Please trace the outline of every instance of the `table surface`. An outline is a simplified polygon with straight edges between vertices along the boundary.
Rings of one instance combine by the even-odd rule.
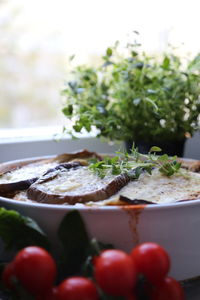
[[[186,300],[199,300],[200,298],[200,277],[197,278],[191,281],[189,281],[185,283],[184,282],[184,287],[186,298]]]

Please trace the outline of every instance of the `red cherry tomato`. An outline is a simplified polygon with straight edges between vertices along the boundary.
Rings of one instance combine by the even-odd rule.
[[[130,256],[126,253],[120,250],[104,250],[95,260],[94,267],[95,265],[94,272],[95,278],[99,286],[107,293],[113,296],[127,296],[134,287],[136,283],[136,269],[133,261]]]
[[[57,287],[52,287],[52,288],[43,294],[36,297],[36,300],[57,300],[58,298],[58,294]]]
[[[27,290],[29,292],[34,295],[39,295],[50,289],[55,279],[56,275],[56,265],[54,260],[50,254],[44,249],[36,246],[30,246],[32,247],[27,247],[18,252],[15,258],[14,262],[15,268],[15,272],[18,279],[21,283]]]
[[[166,251],[159,245],[155,243],[143,243],[132,250],[131,255],[136,265],[138,272],[143,274],[152,283],[156,283],[160,281],[168,274],[170,267],[170,260],[168,255]]]
[[[150,294],[150,299],[155,300],[183,300],[185,299],[184,292],[180,284],[174,279],[170,277],[166,277],[165,279],[156,286],[154,288]]]
[[[4,284],[5,287],[12,290],[13,289],[15,289],[15,287],[13,283],[12,282],[12,278],[16,277],[15,276],[15,274],[14,263],[12,262],[8,263],[4,268],[2,274],[2,280]]]
[[[58,287],[57,292],[58,290],[57,296],[58,294],[58,300],[85,300],[97,300],[99,299],[97,291],[95,285],[90,279],[82,277],[70,277],[70,278],[63,280]]]

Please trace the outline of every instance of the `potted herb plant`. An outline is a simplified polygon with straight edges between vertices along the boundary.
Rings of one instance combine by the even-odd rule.
[[[153,56],[141,51],[141,46],[136,43],[128,44],[126,50],[126,54],[120,54],[119,49],[119,42],[115,46],[106,50],[106,54],[102,58],[102,63],[99,67],[94,67],[83,65],[75,67],[72,72],[73,79],[67,82],[66,88],[62,91],[66,99],[63,112],[69,120],[73,120],[73,131],[80,132],[83,128],[90,132],[93,126],[98,129],[98,136],[113,140],[124,141],[128,148],[134,143],[139,149],[139,151],[145,153],[151,146],[156,145],[163,149],[164,152],[170,155],[176,154],[182,157],[184,144],[187,137],[191,137],[197,129],[199,125],[200,111],[200,55],[183,62],[179,56],[174,54],[172,49],[168,52]]]

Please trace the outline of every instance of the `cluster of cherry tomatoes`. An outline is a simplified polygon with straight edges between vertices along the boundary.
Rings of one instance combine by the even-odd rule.
[[[27,247],[18,252],[13,261],[6,265],[1,276],[7,289],[15,290],[18,284],[22,286],[37,300],[101,300],[101,292],[114,297],[121,297],[128,300],[139,300],[138,291],[138,286],[139,282],[143,282],[142,286],[149,300],[184,300],[184,295],[183,290],[180,284],[174,279],[167,276],[170,268],[170,260],[166,251],[159,245],[155,243],[143,243],[134,248],[130,254],[120,250],[111,249],[102,251],[98,256],[93,257],[92,263],[94,269],[92,278],[88,278],[81,276],[75,276],[64,279],[59,284],[55,285],[55,281],[57,276],[57,270],[56,263],[52,256],[44,249],[35,246]]]

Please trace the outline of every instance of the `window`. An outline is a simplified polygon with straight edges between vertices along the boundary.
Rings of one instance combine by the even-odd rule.
[[[0,137],[10,136],[7,130],[15,128],[14,135],[20,132],[19,136],[28,134],[34,136],[42,132],[41,128],[49,126],[49,132],[56,132],[57,128],[65,124],[65,119],[61,112],[62,100],[60,94],[69,69],[69,56],[75,55],[74,64],[85,63],[96,63],[102,55],[108,46],[112,46],[116,40],[125,43],[132,38],[132,31],[137,30],[140,34],[139,38],[144,48],[152,52],[164,50],[168,43],[180,47],[181,54],[196,53],[200,51],[200,46],[198,41],[200,22],[199,16],[200,2],[196,0],[161,0],[139,0],[72,0],[0,0],[0,129]],[[23,127],[23,131],[17,131]]]
[[[0,64],[0,127],[13,128],[39,126],[51,126],[63,124],[65,120],[60,111],[61,103],[60,92],[68,70],[68,59],[70,55],[75,54],[75,63],[95,63],[109,45],[113,45],[116,40],[124,41],[130,37],[132,30],[140,31],[140,39],[144,48],[153,51],[163,50],[168,43],[181,47],[181,52],[199,52],[198,32],[200,20],[198,15],[200,4],[197,0],[184,1],[178,0],[163,1],[155,0],[151,1],[145,0],[136,1],[132,0],[83,0],[75,0],[71,1],[63,0],[9,0],[0,2],[0,53],[1,57]]]

